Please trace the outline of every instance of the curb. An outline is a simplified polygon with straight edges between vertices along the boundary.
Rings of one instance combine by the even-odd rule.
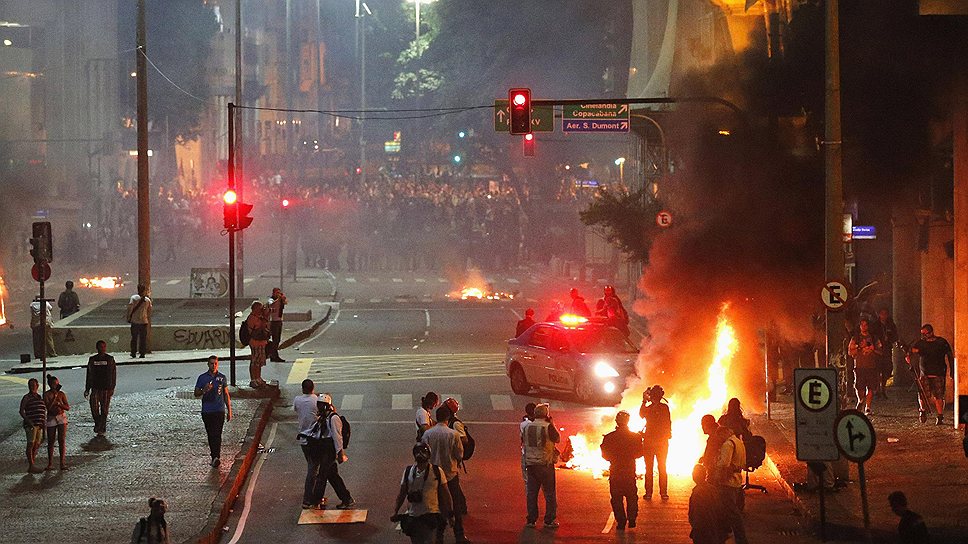
[[[280,397],[279,389],[275,389],[275,394],[262,402],[251,423],[245,439],[249,444],[243,447],[245,454],[241,459],[237,457],[226,481],[229,485],[223,484],[208,516],[209,521],[201,533],[195,537],[184,542],[196,542],[200,544],[217,544],[221,539],[224,533],[223,529],[231,514],[234,504],[246,481],[251,468],[260,449],[262,436],[272,413],[275,401]]]
[[[138,359],[127,361],[118,361],[117,366],[125,366],[180,363],[195,363],[207,361],[210,351],[203,354],[185,358],[156,360]],[[325,316],[307,328],[301,330],[280,344],[280,349],[285,349],[313,334],[321,325],[327,322],[332,312],[333,307],[329,304]],[[22,374],[42,371],[43,367],[39,364],[35,366],[22,366],[12,367],[6,370],[6,374]],[[87,364],[82,362],[67,364],[59,367],[57,362],[48,361],[47,371],[65,369],[77,367],[83,367]],[[237,353],[236,360],[249,360],[249,355],[241,355]],[[228,348],[222,348],[214,351],[220,351]]]

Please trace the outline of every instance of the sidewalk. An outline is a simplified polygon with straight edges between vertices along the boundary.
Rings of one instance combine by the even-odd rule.
[[[312,310],[312,318],[307,321],[284,321],[282,350],[309,337],[318,327],[327,322],[333,309],[338,307],[338,303],[317,303],[314,297],[298,297],[287,308],[287,313],[290,307],[293,313],[305,313]],[[146,354],[144,359],[136,358],[132,359],[124,352],[114,354],[118,365],[131,365],[163,363],[204,362],[212,353],[224,361],[229,358],[229,348],[157,351]],[[94,353],[91,345],[92,350],[89,354],[61,356],[47,359],[48,370],[82,367],[86,366],[90,355]],[[37,372],[42,370],[41,360],[35,359],[28,363],[14,365],[6,371],[10,374]],[[236,352],[237,359],[248,359],[251,351],[246,347],[237,347]]]
[[[931,421],[923,425],[917,420],[916,393],[901,387],[888,390],[889,400],[874,400],[872,421],[878,436],[873,457],[865,465],[872,534],[875,542],[895,542],[898,519],[888,507],[887,495],[898,489],[907,495],[911,509],[923,516],[932,536],[932,543],[968,543],[968,472],[961,442],[963,434],[951,427],[951,408],[945,415],[947,425],[937,426]],[[772,422],[762,416],[754,419],[754,433],[766,436],[770,456],[787,485],[806,480],[806,465],[796,460],[793,406],[789,396],[781,396],[780,402],[772,404]],[[851,463],[850,471],[852,483],[843,491],[825,494],[829,539],[838,542],[864,542],[862,507],[856,464]],[[819,524],[819,499],[816,493],[800,492],[795,495],[798,506],[815,524]]]
[[[210,468],[206,438],[199,412],[199,402],[188,389],[182,388],[118,395],[112,399],[107,438],[94,438],[92,417],[83,398],[72,399],[67,436],[68,471],[55,471],[27,475],[24,454],[25,439],[20,429],[0,442],[0,511],[0,532],[4,541],[81,543],[94,542],[129,542],[135,522],[148,513],[148,497],[164,498],[168,504],[167,520],[175,542],[194,542],[211,530],[210,512],[216,519],[237,477],[248,472],[244,460],[250,450],[255,451],[272,399],[250,398],[251,392],[232,393],[233,420],[224,426],[221,467]],[[37,456],[46,465],[46,445]]]

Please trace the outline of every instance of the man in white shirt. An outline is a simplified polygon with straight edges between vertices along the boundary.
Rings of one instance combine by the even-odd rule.
[[[441,406],[436,411],[436,425],[424,432],[420,442],[430,445],[431,453],[431,462],[442,469],[447,480],[447,486],[455,506],[453,525],[456,543],[465,544],[469,542],[465,537],[461,515],[457,506],[459,498],[463,496],[459,480],[459,464],[463,458],[463,445],[459,433],[448,426],[453,414],[448,406]],[[442,543],[444,527],[438,529],[437,541]]]
[[[314,392],[314,384],[312,380],[307,379],[302,381],[302,394],[295,397],[293,403],[294,410],[297,414],[298,430],[297,438],[307,462],[307,472],[305,480],[302,508],[309,509],[324,506],[323,497],[325,486],[325,476],[320,470],[323,454],[322,439],[318,422],[319,414],[317,405],[319,398]]]
[[[148,331],[152,310],[152,301],[148,295],[147,286],[138,284],[138,294],[131,297],[129,301],[126,313],[126,320],[131,326],[130,354],[133,359],[136,355],[136,353],[140,353],[140,358],[144,358],[148,350],[147,341]]]
[[[34,353],[35,358],[40,359],[46,342],[46,357],[56,357],[52,334],[52,305],[48,302],[44,302],[45,312],[40,311],[42,307],[40,301],[35,300],[30,304],[31,316],[31,323]]]
[[[319,398],[319,408],[322,437],[323,456],[321,466],[321,470],[325,477],[325,481],[321,484],[324,495],[326,482],[332,485],[341,502],[337,505],[337,509],[348,509],[353,507],[355,503],[340,474],[338,468],[339,464],[347,461],[348,457],[344,449],[342,422],[340,417],[332,403],[332,396],[328,393],[324,393]]]

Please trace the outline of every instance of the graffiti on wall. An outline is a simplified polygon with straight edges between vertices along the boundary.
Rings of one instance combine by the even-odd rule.
[[[210,327],[208,328],[182,328],[175,330],[173,337],[176,344],[187,349],[194,349],[228,347],[230,340],[230,334],[226,327]]]

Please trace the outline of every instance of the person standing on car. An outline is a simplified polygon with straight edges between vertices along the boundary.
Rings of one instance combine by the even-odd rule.
[[[399,521],[404,534],[410,537],[412,544],[429,544],[442,541],[435,537],[445,528],[452,511],[452,501],[445,475],[440,467],[430,463],[432,454],[430,446],[421,442],[414,445],[412,451],[415,463],[407,467],[404,471],[391,522]],[[405,501],[409,503],[406,513],[402,517],[398,514]]]
[[[457,543],[469,543],[464,534],[462,516],[457,507],[464,495],[460,487],[459,474],[459,465],[463,458],[463,444],[457,431],[449,427],[450,420],[453,415],[450,408],[442,405],[437,409],[435,414],[437,423],[423,434],[421,441],[429,446],[431,451],[431,461],[442,469],[447,481],[447,485],[454,507],[454,535]],[[442,526],[438,531],[438,542],[442,541],[444,529]]]
[[[536,323],[534,319],[535,312],[533,308],[528,308],[525,312],[525,317],[517,322],[516,329],[515,337],[518,337]]]
[[[75,284],[71,281],[67,281],[65,284],[65,290],[58,296],[58,306],[60,310],[60,318],[63,319],[79,311],[80,307],[79,298],[77,294],[73,289]]]
[[[629,528],[635,528],[638,511],[638,502],[636,476],[636,459],[643,456],[643,436],[629,429],[630,414],[623,410],[615,415],[616,429],[603,437],[601,448],[603,458],[610,462],[609,475],[609,486],[610,500],[618,531],[624,531],[627,523]]]
[[[588,318],[591,317],[592,313],[584,299],[580,294],[577,288],[572,288],[570,291],[571,303],[569,311],[572,314]]]
[[[538,507],[537,500],[539,492],[543,490],[545,501],[545,509],[544,524],[546,528],[556,528],[560,525],[557,520],[557,506],[555,472],[555,465],[558,455],[555,445],[560,442],[560,434],[554,424],[548,403],[541,403],[536,406],[534,420],[529,422],[524,428],[521,435],[522,443],[525,449],[527,480],[527,527],[535,527],[538,516]]]
[[[322,441],[320,433],[318,404],[319,398],[314,391],[314,384],[312,380],[306,378],[301,385],[302,394],[295,397],[293,401],[293,408],[297,415],[297,421],[298,429],[297,438],[307,462],[307,474],[305,479],[302,509],[308,509],[319,508],[323,506],[323,496],[325,488],[325,475],[321,470],[323,455]]]
[[[97,353],[89,358],[87,368],[84,397],[89,400],[94,426],[94,431],[97,436],[103,436],[106,432],[106,424],[110,402],[114,392],[117,380],[117,371],[115,359],[106,352],[106,341],[99,339],[96,343]]]
[[[639,411],[640,415],[647,423],[643,434],[646,470],[645,483],[645,500],[651,499],[653,492],[653,484],[654,464],[658,466],[659,494],[663,500],[669,500],[668,489],[667,458],[669,441],[671,437],[671,418],[668,404],[663,402],[664,390],[660,385],[655,385],[643,392],[643,401]]]
[[[131,358],[135,358],[136,354],[140,354],[140,358],[144,358],[148,350],[147,341],[148,332],[152,310],[152,301],[148,295],[147,288],[145,285],[139,284],[137,288],[138,293],[130,298],[127,308],[126,319],[131,326],[130,354]]]
[[[270,340],[267,349],[267,355],[272,362],[285,362],[279,354],[279,350],[283,328],[284,316],[284,309],[288,299],[279,287],[272,289],[272,294],[267,303],[268,315],[270,330]]]

